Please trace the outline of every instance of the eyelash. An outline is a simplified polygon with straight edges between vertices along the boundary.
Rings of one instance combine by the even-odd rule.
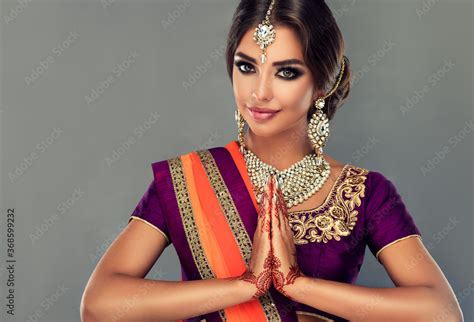
[[[288,66],[284,67],[286,66],[279,68],[278,73],[280,73],[282,71],[288,71],[292,73],[294,75],[289,77],[279,76],[279,77],[285,80],[293,80],[297,78],[301,75],[303,74],[300,70]],[[235,63],[235,65],[242,74],[247,74],[251,73],[247,71],[244,71],[239,67],[244,66],[253,66],[247,62],[239,61]]]

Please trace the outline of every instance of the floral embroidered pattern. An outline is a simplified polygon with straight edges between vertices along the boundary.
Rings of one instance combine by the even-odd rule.
[[[365,195],[365,181],[369,172],[367,169],[351,165],[344,168],[345,174],[335,184],[335,189],[332,189],[328,198],[321,208],[317,207],[315,212],[302,210],[289,213],[289,222],[292,229],[295,232],[294,237],[295,244],[300,245],[312,242],[322,242],[326,243],[333,239],[339,241],[342,237],[350,235],[356,223],[358,212],[355,208],[361,205],[361,200]]]

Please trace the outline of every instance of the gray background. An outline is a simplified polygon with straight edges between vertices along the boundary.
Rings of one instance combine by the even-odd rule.
[[[95,1],[8,1],[2,0],[0,9],[1,63],[0,149],[1,157],[1,227],[2,231],[0,273],[2,321],[79,321],[78,307],[85,284],[101,255],[121,230],[152,177],[150,163],[197,149],[223,145],[236,137],[234,118],[235,103],[223,56],[226,35],[237,1],[127,1],[123,0]],[[472,217],[473,213],[473,79],[473,5],[471,1],[378,1],[357,0],[353,1],[329,1],[344,35],[354,74],[352,93],[331,124],[331,135],[326,151],[338,160],[382,172],[394,182],[422,232],[425,243],[456,292],[467,321],[472,321],[473,261]],[[5,314],[6,266],[5,228],[7,208],[15,208],[15,294],[16,314],[13,319]],[[359,285],[392,287],[392,283],[382,267],[367,249],[365,262],[358,281]],[[148,277],[175,280],[180,278],[179,264],[173,247],[168,247]],[[94,90],[102,92],[92,102],[87,99]],[[194,81],[189,78],[200,72]]]

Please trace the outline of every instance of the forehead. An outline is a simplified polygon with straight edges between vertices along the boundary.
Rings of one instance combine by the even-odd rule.
[[[303,60],[302,45],[297,35],[293,29],[285,26],[275,26],[274,29],[276,34],[275,41],[266,48],[267,58],[267,62],[277,61],[294,58]],[[241,51],[257,59],[260,65],[259,57],[261,53],[261,49],[253,38],[255,28],[251,28],[244,34],[236,51]]]

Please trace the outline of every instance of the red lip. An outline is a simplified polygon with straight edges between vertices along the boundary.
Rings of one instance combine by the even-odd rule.
[[[280,111],[278,110],[262,107],[258,107],[254,106],[255,107],[250,107],[248,108],[254,112],[265,113],[275,113]]]

